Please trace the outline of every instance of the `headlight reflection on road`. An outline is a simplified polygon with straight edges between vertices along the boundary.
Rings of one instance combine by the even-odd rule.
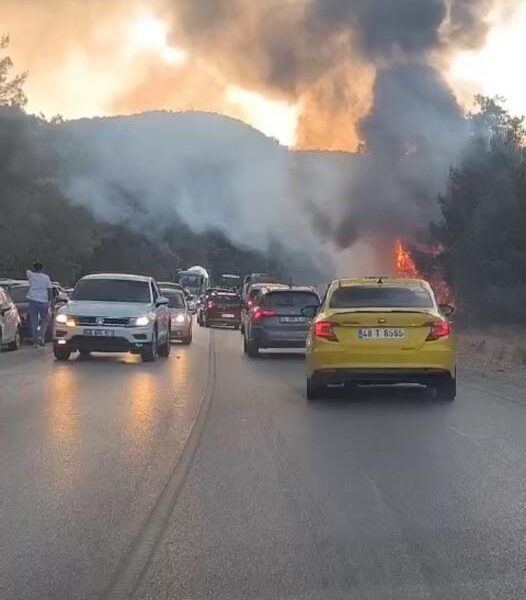
[[[54,446],[53,450],[52,461],[55,478],[58,482],[69,487],[73,486],[80,473],[79,460],[80,456],[81,434],[78,409],[78,387],[75,373],[66,366],[61,366],[54,369],[46,390],[49,407],[49,428],[50,436]]]
[[[157,375],[153,372],[140,371],[132,374],[129,380],[130,410],[131,424],[134,435],[139,443],[148,443],[152,437],[155,417],[155,410],[159,393]]]
[[[172,355],[169,363],[170,373],[171,386],[177,390],[183,387],[186,388],[190,382],[188,381],[189,375],[189,361],[188,348],[175,345],[172,348]]]
[[[203,360],[199,360],[199,369],[196,369],[195,356],[193,361],[190,347],[173,345],[169,363],[169,383],[170,387],[169,391],[172,402],[171,408],[172,412],[172,418],[177,421],[181,421],[187,418],[189,410],[196,398],[201,398],[204,394],[207,382],[207,362]]]

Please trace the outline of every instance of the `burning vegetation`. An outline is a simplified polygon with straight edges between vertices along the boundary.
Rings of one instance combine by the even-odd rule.
[[[394,260],[395,272],[399,277],[410,278],[422,278],[427,280],[433,288],[438,302],[441,303],[454,304],[454,300],[452,292],[441,272],[441,270],[437,262],[438,258],[442,251],[442,248],[438,246],[419,246],[417,250],[418,254],[425,256],[430,267],[424,272],[419,269],[408,247],[403,243],[401,239],[396,239],[394,245]]]
[[[407,248],[403,245],[402,240],[398,239],[395,241],[394,252],[395,268],[397,276],[409,278],[417,278],[421,276]]]

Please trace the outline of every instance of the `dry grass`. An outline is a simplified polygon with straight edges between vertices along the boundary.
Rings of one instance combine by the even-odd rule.
[[[458,333],[458,356],[460,365],[469,369],[484,370],[503,372],[514,371],[521,368],[526,368],[526,327],[506,328],[502,327],[490,329],[486,332],[469,331]]]

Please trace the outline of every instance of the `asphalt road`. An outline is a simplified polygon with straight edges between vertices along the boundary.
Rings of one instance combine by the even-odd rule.
[[[462,374],[457,402],[443,405],[416,389],[368,389],[352,399],[338,393],[310,405],[304,398],[303,358],[270,354],[254,361],[243,357],[239,332],[196,329],[192,347],[174,346],[170,358],[148,366],[129,356],[104,356],[62,364],[54,362],[48,350],[28,349],[0,356],[0,596],[1,600],[153,599],[372,599],[377,600],[526,598],[526,394],[521,386],[491,377]]]

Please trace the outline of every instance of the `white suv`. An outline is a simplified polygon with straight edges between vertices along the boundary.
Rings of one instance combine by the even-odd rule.
[[[54,330],[54,354],[57,360],[68,360],[72,352],[79,351],[81,355],[88,355],[91,351],[100,352],[129,352],[140,354],[145,362],[153,362],[160,356],[167,357],[170,352],[170,315],[167,305],[169,300],[162,296],[154,279],[150,277],[121,274],[95,274],[86,276],[79,280],[68,303],[60,309],[55,317]]]

